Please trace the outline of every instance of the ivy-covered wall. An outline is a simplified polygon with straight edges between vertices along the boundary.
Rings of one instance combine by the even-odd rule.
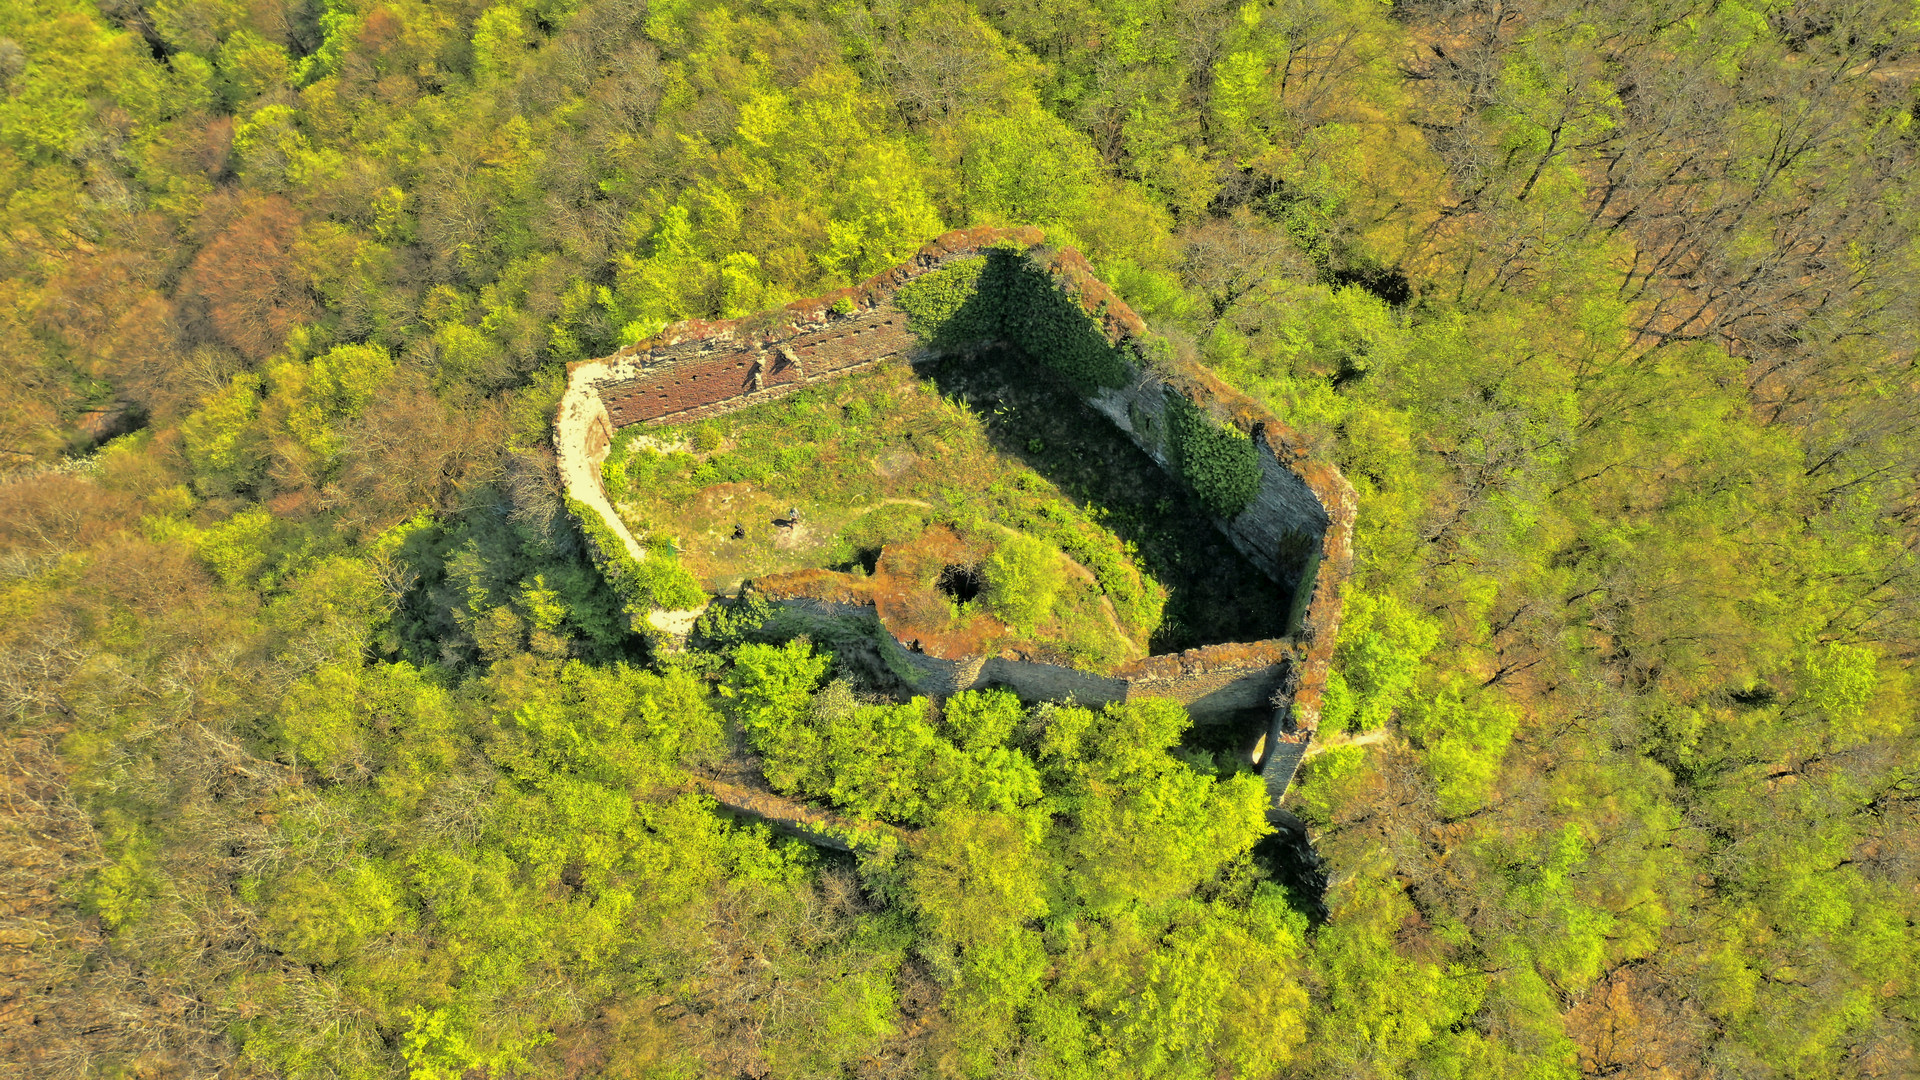
[[[946,351],[995,343],[1011,344],[1060,375],[1088,397],[1118,390],[1171,365],[1156,337],[1144,335],[1111,339],[1101,319],[1116,303],[1111,297],[1086,298],[1071,274],[1073,263],[1046,247],[1000,244],[914,279],[895,294],[895,305],[907,314],[907,329],[929,348]],[[1165,431],[1154,435],[1155,456],[1192,489],[1205,509],[1224,522],[1235,518],[1251,505],[1263,480],[1252,435],[1222,422],[1169,386]]]
[[[1134,369],[1130,348],[1107,338],[1096,315],[1083,309],[1062,277],[1052,249],[1004,243],[916,279],[896,293],[895,304],[908,314],[908,328],[931,348],[946,349],[993,342],[1007,342],[1055,370],[1085,394],[1124,385]]]
[[[1215,421],[1185,396],[1174,393],[1168,395],[1168,434],[1173,458],[1183,479],[1193,489],[1202,506],[1217,517],[1230,520],[1240,515],[1253,502],[1261,483],[1258,455],[1251,435]]]

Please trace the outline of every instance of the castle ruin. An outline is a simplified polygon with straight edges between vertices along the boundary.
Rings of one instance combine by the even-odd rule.
[[[586,525],[596,551],[608,572],[647,556],[608,501],[599,474],[617,429],[636,424],[678,424],[740,409],[895,357],[916,365],[940,356],[908,329],[909,314],[895,302],[899,290],[920,277],[989,252],[1019,252],[1080,310],[1125,363],[1125,384],[1084,394],[1085,400],[1180,483],[1168,443],[1169,407],[1178,398],[1250,438],[1257,451],[1259,486],[1245,509],[1213,524],[1252,564],[1294,595],[1285,638],[1210,646],[1137,660],[1105,676],[1009,656],[938,656],[903,648],[919,672],[919,689],[936,697],[974,687],[1005,686],[1029,700],[1073,700],[1086,706],[1155,695],[1184,702],[1197,723],[1252,707],[1270,710],[1257,758],[1275,812],[1319,724],[1320,705],[1341,615],[1341,590],[1352,563],[1353,490],[1335,468],[1310,457],[1297,434],[1262,405],[1222,382],[1202,366],[1164,355],[1141,318],[1100,281],[1078,251],[1045,247],[1040,230],[1024,228],[954,231],[925,246],[910,259],[855,286],[739,320],[683,322],[606,358],[573,364],[555,424],[555,441],[567,494],[576,512],[599,519]],[[788,576],[767,582],[769,598],[852,615],[873,602],[831,585]]]

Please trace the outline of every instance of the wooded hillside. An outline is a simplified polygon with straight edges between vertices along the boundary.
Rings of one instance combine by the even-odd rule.
[[[1254,0],[711,0],[8,0],[0,10],[0,704],[4,716],[0,1056],[29,1076],[566,1077],[1899,1077],[1920,1074],[1920,401],[1915,9],[1899,0]],[[856,282],[950,228],[1022,223],[1077,248],[1158,333],[1288,419],[1360,490],[1356,565],[1320,744],[1290,798],[1324,861],[1324,887],[1276,858],[1251,779],[1187,744],[1178,707],[1028,708],[991,694],[940,707],[876,698],[826,641],[775,642],[750,610],[710,617],[702,651],[650,656],[563,508],[546,440],[564,368],[689,318],[737,317]],[[783,771],[766,781],[903,830],[855,855],[828,854],[724,815],[696,784],[754,751]]]

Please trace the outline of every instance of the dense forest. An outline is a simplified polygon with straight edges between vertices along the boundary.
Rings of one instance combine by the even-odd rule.
[[[0,1054],[12,1075],[382,1077],[1896,1077],[1920,1074],[1920,400],[1915,8],[1898,0],[504,0],[8,0],[0,9],[0,674],[5,810]],[[1078,248],[1160,335],[1290,420],[1360,491],[1356,560],[1321,742],[1288,798],[1323,861],[1324,889],[1274,865],[1258,786],[1183,746],[1177,707],[1031,708],[992,694],[932,705],[873,700],[820,642],[764,640],[732,614],[710,622],[711,652],[656,656],[635,634],[562,505],[547,434],[567,362],[604,354],[682,318],[740,316],[861,280],[952,227],[1029,223]],[[747,750],[885,833],[855,856],[820,850],[720,812],[695,779]]]

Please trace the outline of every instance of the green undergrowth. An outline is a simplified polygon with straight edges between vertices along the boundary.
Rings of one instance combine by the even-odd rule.
[[[816,567],[870,573],[882,547],[906,542],[937,522],[984,536],[996,525],[1046,542],[1091,574],[1125,636],[1153,654],[1219,642],[1279,637],[1291,598],[1233,549],[1208,520],[1215,515],[1084,402],[1068,380],[1035,374],[1018,353],[992,349],[939,362],[924,381],[902,366],[864,373],[692,426],[624,429],[602,467],[608,494],[636,535],[673,537],[681,563],[711,592],[726,592],[765,574]],[[1086,622],[1051,636],[1070,647],[1070,662],[1097,667],[1113,658],[1096,647],[1098,635]],[[779,526],[798,509],[798,526]],[[1014,611],[1009,623],[1035,622]]]
[[[654,610],[683,610],[701,605],[707,596],[697,582],[680,564],[667,544],[658,544],[648,551],[648,558],[636,560],[621,540],[594,510],[569,497],[567,508],[581,524],[596,555],[596,561],[633,618],[643,619]]]

